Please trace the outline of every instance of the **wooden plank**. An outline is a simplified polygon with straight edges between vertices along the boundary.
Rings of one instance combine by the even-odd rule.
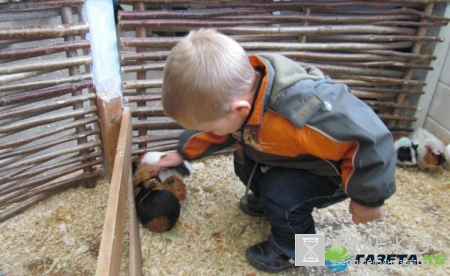
[[[129,247],[129,271],[131,276],[139,276],[143,275],[142,268],[142,259],[138,220],[136,210],[134,192],[134,187],[132,183],[132,177],[130,173],[128,183],[128,200],[129,222]]]
[[[100,125],[103,144],[103,148],[105,159],[106,165],[105,169],[107,170],[106,174],[111,182],[114,165],[114,160],[116,156],[116,151],[119,134],[122,115],[122,106],[121,97],[117,93],[111,92],[112,93],[104,92],[97,92],[97,100],[98,114],[100,121]]]
[[[131,171],[131,145],[132,137],[131,114],[129,108],[125,108],[122,117],[113,173],[106,211],[106,215],[103,230],[102,238],[100,247],[96,273],[97,276],[110,275],[119,275],[120,271],[122,247],[123,234],[125,218],[127,184],[129,180]]]

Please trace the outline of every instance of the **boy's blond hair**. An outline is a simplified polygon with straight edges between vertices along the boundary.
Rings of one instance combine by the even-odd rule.
[[[249,61],[245,51],[237,42],[225,35],[217,32],[213,29],[201,29],[191,32],[175,46],[171,50],[165,65],[162,89],[162,103],[165,113],[184,127],[192,127],[202,122],[222,118],[230,109],[230,105],[240,94],[251,91],[255,76],[255,72]]]

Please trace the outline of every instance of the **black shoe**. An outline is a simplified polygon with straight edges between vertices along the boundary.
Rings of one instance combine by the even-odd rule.
[[[263,271],[270,272],[280,272],[291,268],[295,266],[295,262],[294,259],[287,256],[273,247],[268,240],[262,242],[252,246],[247,249],[246,254],[249,263],[258,269]]]
[[[263,217],[264,213],[262,208],[260,205],[260,199],[252,194],[248,194],[240,199],[240,207],[243,212],[251,216],[259,217]],[[247,199],[247,202],[245,202],[245,199]]]

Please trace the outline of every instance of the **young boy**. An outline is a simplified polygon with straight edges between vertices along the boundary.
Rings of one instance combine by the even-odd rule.
[[[244,213],[254,216],[264,216],[271,222],[271,233],[268,239],[247,249],[247,260],[258,269],[271,272],[278,272],[293,267],[295,234],[314,234],[315,230],[312,209],[325,207],[350,197],[349,211],[355,224],[368,222],[380,218],[384,201],[395,192],[395,173],[396,153],[390,132],[370,108],[351,94],[347,86],[342,84],[333,84],[317,69],[310,67],[303,68],[293,61],[282,56],[274,54],[247,55],[236,41],[211,29],[193,31],[173,48],[165,64],[162,92],[162,103],[165,112],[187,130],[181,134],[178,150],[160,161],[156,170],[181,164],[184,159],[193,160],[238,143],[242,150],[235,153],[234,165],[236,174],[253,191],[241,199],[240,206]]]

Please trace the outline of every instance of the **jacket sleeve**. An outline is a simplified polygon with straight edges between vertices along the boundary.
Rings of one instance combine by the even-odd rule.
[[[333,105],[330,111],[319,111],[316,125],[324,133],[336,141],[345,142],[349,145],[347,149],[341,157],[341,174],[344,191],[357,203],[365,206],[376,207],[383,205],[385,200],[395,193],[396,189],[395,179],[396,161],[396,152],[391,133],[371,108],[350,93],[347,86],[334,84],[323,86],[323,91],[319,91],[322,99]]]
[[[234,144],[235,140],[232,135],[218,136],[210,132],[200,132],[192,130],[185,130],[180,134],[179,139],[179,143],[177,148],[177,152],[186,160],[194,160],[202,158],[209,155],[213,153],[224,149]]]

